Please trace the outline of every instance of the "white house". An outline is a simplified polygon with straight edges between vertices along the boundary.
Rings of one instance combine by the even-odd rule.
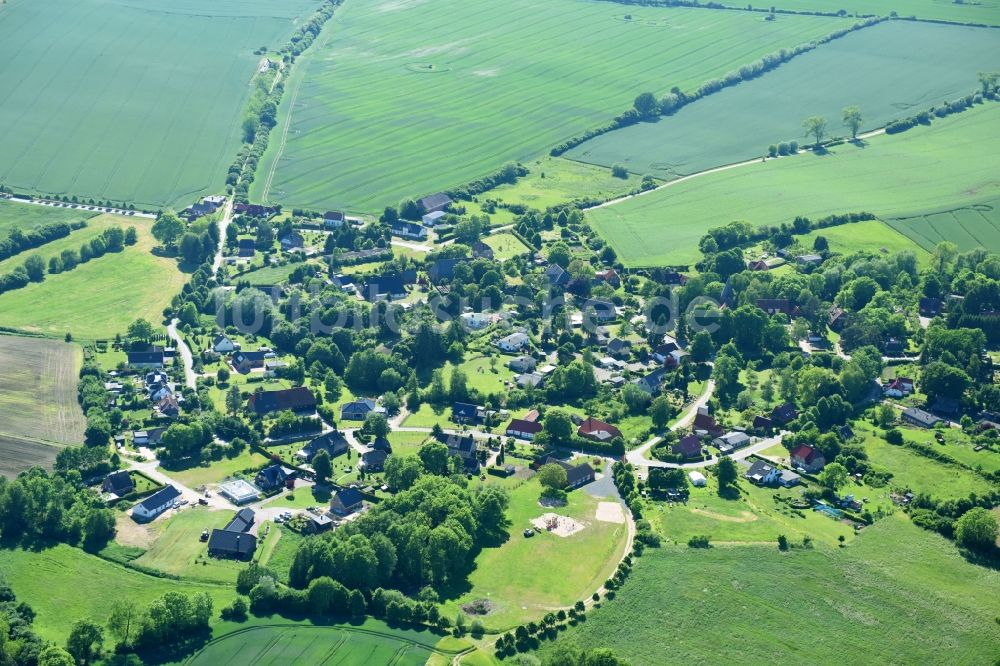
[[[239,345],[231,340],[224,334],[220,334],[215,337],[213,341],[213,350],[219,353],[230,353],[239,348]]]
[[[766,486],[773,485],[781,480],[782,470],[774,465],[763,460],[756,460],[744,475],[746,479],[757,485]]]
[[[697,471],[692,471],[688,473],[688,475],[691,482],[695,487],[703,487],[707,485],[707,480],[705,476],[701,473]]]
[[[153,519],[174,505],[181,494],[176,488],[171,485],[167,485],[162,489],[151,495],[141,502],[135,505],[132,510],[132,515],[134,519],[146,521]]]
[[[480,330],[490,325],[492,321],[492,317],[489,313],[473,312],[468,312],[459,316],[463,324],[470,330]]]
[[[515,332],[497,341],[497,345],[502,351],[510,353],[515,353],[520,351],[526,347],[529,341],[528,334],[521,332]]]

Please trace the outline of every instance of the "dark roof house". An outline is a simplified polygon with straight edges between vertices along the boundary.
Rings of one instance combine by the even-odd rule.
[[[248,399],[248,407],[260,416],[271,412],[289,410],[299,412],[310,412],[316,409],[316,399],[310,390],[305,387],[297,387],[289,389],[264,391],[252,394]]]
[[[128,470],[120,470],[111,473],[106,476],[102,484],[102,491],[106,493],[110,493],[120,497],[127,495],[135,490],[135,485]]]

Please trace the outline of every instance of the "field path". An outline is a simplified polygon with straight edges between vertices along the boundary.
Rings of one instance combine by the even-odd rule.
[[[190,349],[177,329],[178,319],[174,318],[167,328],[168,335],[175,343],[177,350],[181,357],[184,366],[185,382],[187,388],[196,389],[196,374],[193,368],[193,357]]]
[[[609,200],[600,204],[582,209],[587,210],[609,207],[637,197],[646,195],[702,176],[757,164],[779,158],[763,157],[720,166],[690,174],[664,183],[654,188],[637,193],[627,195]],[[885,129],[881,128],[858,135],[857,140],[862,140],[886,133]],[[807,149],[800,149],[797,154],[812,152]]]

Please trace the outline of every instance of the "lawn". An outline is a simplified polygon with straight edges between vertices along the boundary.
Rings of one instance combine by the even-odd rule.
[[[873,220],[821,229],[797,238],[805,247],[812,247],[815,236],[824,236],[829,243],[831,252],[843,254],[850,254],[856,252],[864,252],[894,254],[905,251],[914,252],[920,266],[924,267],[928,264],[930,256],[926,249],[884,222]]]
[[[256,471],[265,465],[269,461],[266,457],[247,448],[237,456],[220,460],[205,466],[200,465],[177,470],[159,468],[163,473],[167,474],[182,484],[191,488],[196,488],[207,485],[219,483],[227,478],[249,470]]]
[[[85,419],[78,405],[76,391],[77,377],[82,361],[82,352],[78,346],[49,340],[0,335],[0,474],[15,475],[37,463],[50,469],[60,446],[83,443]]]
[[[48,224],[59,222],[73,223],[93,217],[98,213],[91,211],[83,211],[78,209],[58,208],[52,208],[47,206],[35,205],[0,199],[0,238],[6,237],[10,229],[17,227],[24,231]]]
[[[229,511],[212,511],[203,507],[196,506],[182,509],[168,520],[153,524],[159,533],[151,546],[135,563],[193,580],[231,584],[235,584],[238,571],[247,565],[231,560],[212,558],[207,555],[207,544],[199,539],[203,530],[222,529],[233,517],[234,513]]]
[[[697,177],[621,203],[589,211],[587,216],[594,228],[612,245],[626,265],[690,264],[699,258],[698,242],[708,229],[740,218],[755,226],[785,222],[801,214],[815,219],[835,213],[870,211],[884,219],[976,204],[998,197],[1000,182],[991,176],[1000,168],[1000,106],[990,103],[935,122],[931,127],[919,127],[899,135],[874,137],[863,147],[842,144],[823,155],[808,154],[774,160]],[[987,249],[1000,250],[1000,238],[984,237]]]
[[[963,253],[981,246],[995,250],[1000,247],[1000,198],[994,198],[984,202],[968,206],[909,217],[904,217],[886,220],[889,226],[912,239],[915,243],[930,252],[941,241],[954,242]]]
[[[543,210],[549,207],[579,199],[608,199],[623,195],[640,185],[641,178],[631,174],[625,179],[613,176],[608,168],[547,155],[527,163],[530,173],[512,185],[503,185],[491,191],[488,196],[510,204],[519,204]]]
[[[29,256],[37,254],[43,258],[47,264],[50,257],[58,257],[63,250],[70,249],[78,252],[82,245],[101,235],[103,231],[109,228],[117,227],[123,230],[136,225],[136,219],[112,214],[104,214],[88,219],[86,227],[71,232],[69,236],[57,239],[51,242],[0,261],[0,274],[8,273],[23,264],[24,260]],[[149,224],[144,218],[138,218],[143,223]]]
[[[495,610],[480,618],[490,632],[508,630],[518,623],[537,619],[550,610],[569,607],[598,589],[614,570],[624,549],[626,534],[625,524],[596,521],[595,514],[598,502],[605,499],[592,496],[583,489],[570,492],[567,507],[545,509],[538,504],[540,484],[532,480],[523,482],[512,490],[508,517],[511,522],[509,539],[498,547],[486,548],[477,556],[475,569],[469,577],[470,588],[444,604],[442,614],[452,618],[462,605],[478,599],[487,599],[495,605]],[[527,539],[521,534],[531,521],[549,511],[577,519],[587,527],[567,538],[544,532]]]
[[[949,541],[914,526],[899,514],[876,523],[845,549],[819,547],[780,553],[775,546],[735,546],[698,550],[679,545],[647,550],[614,600],[604,602],[601,609],[589,612],[585,622],[563,634],[559,640],[594,647],[609,647],[634,664],[664,663],[665,650],[671,663],[914,663],[982,664],[990,662],[1000,650],[1000,626],[993,621],[1000,611],[1000,573],[967,563]]]
[[[498,261],[502,261],[522,255],[528,252],[528,248],[512,233],[501,232],[483,238],[483,242],[493,249],[494,253],[494,258]]]
[[[558,142],[606,122],[632,105],[635,96],[646,89],[665,94],[673,85],[688,89],[773,51],[809,41],[847,24],[846,20],[786,15],[767,22],[762,14],[680,8],[626,7],[600,2],[515,0],[501,4],[480,0],[443,0],[432,2],[346,2],[291,72],[279,112],[279,123],[251,190],[251,198],[320,210],[331,207],[373,213],[405,196],[429,194],[492,173],[509,160],[533,160]],[[651,63],[669,63],[668,69]]]
[[[464,640],[444,639],[432,632],[392,627],[372,618],[360,623],[324,626],[309,622],[295,623],[277,616],[239,624],[223,623],[214,630],[215,639],[183,663],[189,666],[214,666],[218,664],[251,663],[263,666],[296,663],[322,665],[347,664],[392,664],[400,666],[419,666],[435,659],[442,659],[442,663],[450,663],[453,656],[472,646]]]
[[[754,80],[726,88],[653,123],[641,123],[599,136],[565,153],[565,157],[607,167],[619,163],[634,173],[672,179],[731,163],[762,157],[771,143],[793,140],[806,143],[801,123],[807,116],[820,115],[828,119],[828,136],[851,136],[841,122],[841,111],[845,106],[858,105],[863,113],[862,131],[882,127],[891,121],[924,110],[939,102],[958,98],[979,90],[977,72],[995,68],[1000,36],[997,30],[906,22],[889,22],[859,30],[804,54]],[[915,42],[924,46],[914,50]]]
[[[879,468],[892,472],[893,476],[889,483],[892,488],[904,490],[908,489],[916,493],[921,492],[943,499],[954,499],[967,497],[972,491],[983,496],[996,488],[973,472],[957,466],[945,464],[925,457],[903,446],[890,445],[865,424],[859,424],[855,430],[856,434],[864,438],[864,447],[872,463]],[[912,432],[905,430],[904,438],[915,439]]]
[[[154,323],[162,321],[164,309],[185,282],[185,275],[178,270],[176,260],[153,255],[151,251],[156,243],[150,232],[151,223],[149,219],[117,217],[123,227],[136,226],[138,242],[119,253],[109,253],[61,274],[47,275],[43,281],[0,295],[0,325],[62,338],[69,331],[75,338],[88,340],[108,338],[125,331],[129,323],[141,316]]]
[[[5,146],[0,161],[0,181],[15,189],[131,202],[152,207],[167,206],[219,191],[242,140],[241,122],[259,57],[252,52],[261,46],[281,47],[297,23],[314,13],[318,0],[218,0],[209,6],[195,0],[183,0],[165,5],[156,1],[51,0],[36,3],[17,0],[0,5],[0,57],[6,65],[0,73],[0,145]]]
[[[89,618],[103,626],[115,601],[128,598],[143,606],[170,591],[188,594],[210,592],[217,610],[231,602],[236,593],[231,587],[153,577],[115,564],[66,545],[58,545],[42,551],[4,550],[0,556],[0,572],[11,584],[19,601],[27,603],[38,613],[33,626],[43,639],[63,644],[71,626],[78,619]]]

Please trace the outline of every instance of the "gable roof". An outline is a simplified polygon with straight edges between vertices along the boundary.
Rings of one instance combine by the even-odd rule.
[[[450,453],[456,453],[462,455],[471,455],[477,450],[475,439],[470,435],[446,434],[438,440],[447,445]]]
[[[321,450],[324,450],[332,456],[347,450],[349,445],[344,435],[338,430],[332,430],[313,439],[304,446],[302,448],[300,452],[304,453],[307,458],[311,460],[312,457]]]
[[[924,410],[914,407],[910,407],[902,412],[903,416],[917,423],[926,427],[932,427],[940,421],[938,417]]]
[[[440,192],[423,197],[419,201],[420,205],[424,208],[425,211],[430,211],[448,206],[452,203],[451,197],[444,193]]]
[[[366,298],[373,298],[384,294],[395,295],[402,295],[406,293],[405,286],[402,276],[396,275],[383,275],[379,276],[374,276],[365,281],[362,288],[362,295]]]
[[[134,489],[135,485],[128,470],[118,470],[107,475],[102,485],[104,491],[113,493],[119,496],[130,493]]]
[[[575,465],[552,456],[548,456],[543,464],[556,464],[562,467],[566,471],[567,477],[567,485],[572,486],[576,485],[581,481],[593,478],[595,473],[588,463],[583,463],[579,465]]]
[[[285,482],[289,475],[288,471],[281,465],[276,463],[260,470],[257,475],[256,479],[263,479],[263,485],[273,488]],[[262,485],[259,481],[257,485]]]
[[[252,394],[248,399],[248,406],[258,414],[286,410],[297,410],[314,409],[316,405],[316,400],[310,389],[302,386],[289,389],[266,391]]]
[[[238,532],[247,532],[253,527],[255,520],[255,515],[254,511],[248,508],[243,508],[238,511],[230,522],[224,527],[225,531]]]
[[[211,551],[221,552],[229,554],[241,556],[250,555],[256,551],[256,537],[253,535],[237,531],[213,529],[208,542],[208,549]]]
[[[807,464],[812,464],[821,454],[814,448],[808,445],[801,445],[791,452],[791,458],[793,459],[800,460]]]
[[[348,507],[356,505],[363,501],[363,496],[357,488],[349,487],[337,491],[333,497],[339,501],[341,505]]]
[[[771,415],[772,420],[783,425],[797,418],[798,416],[798,412],[792,403],[785,403],[773,408]]]
[[[671,448],[672,452],[682,454],[686,457],[693,457],[701,454],[702,448],[700,439],[694,435],[687,435],[674,444]]]
[[[167,485],[162,489],[151,495],[137,505],[146,511],[150,512],[155,510],[182,495],[173,485]]]
[[[589,417],[581,423],[578,429],[578,434],[584,436],[588,436],[603,440],[608,440],[622,436],[621,431],[616,427],[593,417]]]
[[[464,418],[471,418],[473,419],[478,417],[480,408],[477,405],[457,402],[453,404],[452,410],[453,416],[458,416]]]
[[[510,421],[505,430],[505,432],[510,432],[510,431],[533,434],[543,431],[542,424],[536,421],[515,418]]]
[[[545,277],[551,285],[558,286],[562,285],[569,281],[570,278],[568,274],[559,264],[550,264],[544,272]]]
[[[756,460],[745,474],[745,478],[754,481],[762,482],[767,476],[781,472],[778,468],[769,462],[762,460]]]

